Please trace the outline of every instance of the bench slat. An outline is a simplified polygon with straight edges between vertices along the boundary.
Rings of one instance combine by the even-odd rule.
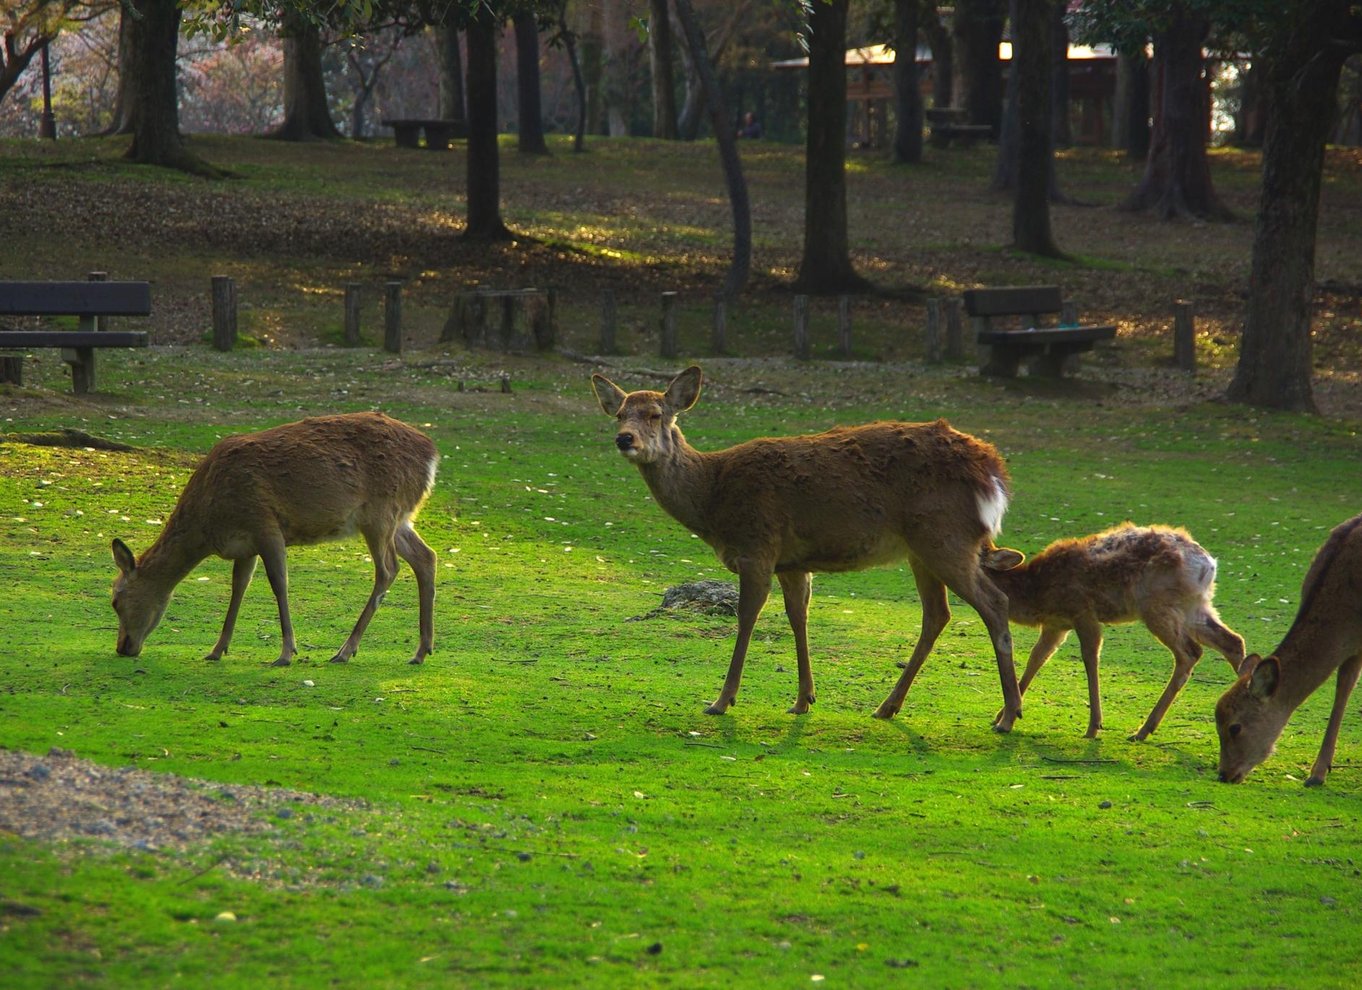
[[[0,315],[25,316],[54,316],[58,315],[91,316],[147,316],[151,313],[150,285],[143,281],[0,281]]]
[[[992,316],[1060,312],[1062,304],[1062,295],[1059,287],[1051,285],[981,289],[971,289],[963,291],[963,298],[966,311],[970,316]]]
[[[0,331],[0,350],[48,347],[78,348],[89,347],[149,347],[149,336],[146,332],[134,331],[21,331]]]
[[[993,331],[980,331],[977,336],[977,342],[981,344],[1010,346],[1021,345],[1044,345],[1053,343],[1092,342],[1115,339],[1116,327],[1113,325],[1095,326],[1042,328],[1033,330]]]

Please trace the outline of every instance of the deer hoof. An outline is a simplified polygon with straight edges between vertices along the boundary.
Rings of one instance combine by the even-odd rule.
[[[291,665],[291,659],[287,656],[280,656],[270,665],[274,667],[286,667]]]
[[[1317,776],[1312,774],[1305,782],[1304,786],[1309,787],[1322,787],[1326,779],[1322,776]]]
[[[892,707],[886,704],[883,704],[877,708],[873,714],[874,718],[885,720],[891,720],[897,713],[899,709],[896,707]]]

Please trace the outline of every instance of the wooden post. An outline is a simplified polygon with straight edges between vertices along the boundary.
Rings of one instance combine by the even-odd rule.
[[[942,310],[941,299],[929,299],[926,304],[926,324],[924,340],[924,358],[927,364],[941,364],[943,356],[943,341]]]
[[[950,297],[945,300],[944,308],[945,318],[945,357],[951,361],[962,361],[966,358],[962,316],[963,312],[963,301],[957,297]]]
[[[809,296],[800,294],[794,297],[793,305],[794,341],[794,356],[801,361],[810,359],[811,347],[809,337],[809,314],[808,310]]]
[[[1174,303],[1174,358],[1176,366],[1181,370],[1192,372],[1196,371],[1195,326],[1193,308],[1191,302],[1180,300]]]
[[[111,317],[103,316],[94,316],[89,318],[88,330],[103,331],[111,329]],[[96,282],[104,282],[108,280],[107,272],[101,271],[92,271],[87,273],[87,281]]]
[[[851,298],[845,294],[838,297],[837,322],[838,350],[840,357],[849,358],[852,353]]]
[[[354,346],[360,343],[360,319],[361,285],[357,282],[350,282],[345,284],[344,293],[344,341],[347,346]]]
[[[663,291],[661,295],[661,333],[660,356],[664,358],[676,358],[678,353],[675,305],[678,293],[674,291]]]
[[[232,277],[223,275],[212,276],[211,283],[213,346],[215,350],[223,352],[231,351],[236,344],[238,331],[237,316],[237,301],[235,285]]]
[[[713,353],[721,355],[727,352],[727,305],[724,299],[720,298],[715,301],[713,316],[713,324],[711,342],[711,349]]]
[[[401,301],[402,283],[396,279],[385,282],[384,311],[384,351],[400,355],[402,348],[402,328]]]
[[[603,354],[613,354],[616,349],[616,330],[617,314],[615,293],[612,289],[605,289],[601,298],[599,350]]]

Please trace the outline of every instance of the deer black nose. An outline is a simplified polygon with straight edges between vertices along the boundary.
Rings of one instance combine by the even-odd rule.
[[[615,441],[618,448],[622,451],[626,451],[632,448],[634,440],[633,434],[629,433],[619,433],[616,437]]]

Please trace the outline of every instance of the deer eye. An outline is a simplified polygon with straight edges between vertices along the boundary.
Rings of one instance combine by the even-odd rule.
[[[1228,730],[1228,734],[1231,739],[1237,738],[1240,734],[1242,730],[1242,724],[1236,723],[1229,726]]]

